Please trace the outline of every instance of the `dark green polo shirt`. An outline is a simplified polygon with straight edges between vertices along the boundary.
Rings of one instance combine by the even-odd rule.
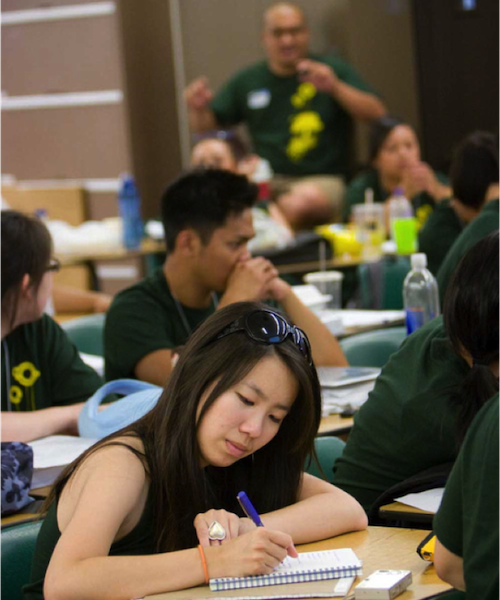
[[[68,405],[87,400],[103,383],[99,375],[82,361],[75,346],[71,343],[66,334],[50,316],[46,315],[34,322],[22,325],[13,330],[4,340],[2,344],[1,391],[1,411],[9,411],[9,400],[12,411],[31,411],[58,405]]]
[[[205,309],[195,309],[184,306],[178,307],[171,293],[161,267],[145,279],[117,294],[108,310],[104,330],[105,377],[107,381],[122,378],[135,378],[134,371],[136,364],[145,356],[155,351],[163,349],[172,349],[185,344],[191,332],[202,322],[216,310],[214,304]],[[185,315],[187,324],[183,319]]]
[[[243,122],[247,125],[255,153],[269,161],[276,174],[302,176],[320,174],[345,174],[348,166],[348,156],[352,122],[349,114],[328,93],[320,92],[310,83],[301,83],[296,75],[281,77],[271,72],[266,61],[262,61],[241,71],[228,81],[213,100],[211,106],[219,124],[225,128]],[[335,56],[314,56],[310,58],[330,66],[340,80],[360,90],[368,92],[373,92],[348,63]]]
[[[448,462],[454,461],[458,452],[455,430],[456,408],[450,404],[450,397],[463,380],[470,368],[465,361],[454,354],[445,333],[442,317],[437,317],[407,338],[397,353],[392,356],[384,368],[366,402],[355,416],[354,424],[342,456],[335,464],[334,483],[355,497],[368,513],[379,495],[394,485],[426,469]]]
[[[463,558],[467,600],[498,600],[499,596],[499,398],[497,394],[493,399],[489,400],[476,416],[469,430],[448,481],[440,508],[434,519],[433,527],[438,539],[450,552]]]
[[[459,219],[450,204],[450,199],[443,199],[435,208],[419,232],[418,237],[419,252],[425,253],[427,257],[427,268],[436,276],[437,273],[447,254],[457,238],[461,233],[464,227],[463,223]]]
[[[479,241],[491,233],[499,229],[499,199],[490,201],[486,204],[479,215],[470,223],[465,228],[458,238],[455,240],[437,274],[437,279],[441,304],[442,305],[448,285],[452,276],[462,257]]]

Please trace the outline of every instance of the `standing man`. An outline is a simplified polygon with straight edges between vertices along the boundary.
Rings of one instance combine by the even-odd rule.
[[[197,133],[244,122],[248,127],[256,153],[269,161],[275,173],[274,190],[281,208],[295,228],[300,228],[301,221],[308,226],[340,217],[344,193],[344,179],[348,165],[349,141],[352,119],[372,120],[385,114],[386,108],[349,64],[336,57],[311,55],[309,51],[310,34],[305,15],[299,7],[290,2],[278,2],[264,12],[262,40],[268,59],[246,68],[232,77],[214,98],[206,77],[194,80],[186,89],[185,93],[191,129]]]
[[[172,360],[177,348],[184,345],[194,329],[217,309],[238,301],[274,300],[279,303],[290,319],[308,335],[311,344],[312,356],[316,364],[346,366],[347,362],[336,339],[322,322],[297,297],[289,285],[280,279],[272,263],[261,257],[251,257],[246,245],[254,235],[251,208],[257,198],[258,188],[244,176],[221,170],[210,169],[188,173],[172,183],[163,194],[161,208],[168,256],[163,266],[142,281],[116,295],[107,314],[104,333],[105,373],[107,380],[132,377],[163,386],[172,369]]]

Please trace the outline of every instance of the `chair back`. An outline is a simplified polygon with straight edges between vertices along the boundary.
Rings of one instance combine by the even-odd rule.
[[[360,296],[362,308],[368,309],[387,310],[399,310],[403,308],[403,286],[404,280],[411,267],[409,258],[405,256],[396,256],[394,257],[386,257],[377,262],[360,265],[357,270],[360,287]]]
[[[2,597],[11,600],[23,600],[23,595],[21,589],[25,584],[29,582],[32,562],[34,554],[38,534],[43,521],[39,520],[32,522],[9,526],[1,530],[1,583]]]
[[[105,315],[103,312],[95,315],[90,315],[73,319],[62,323],[62,327],[72,342],[77,348],[79,352],[100,356],[104,356],[103,334]]]
[[[332,436],[323,436],[315,438],[315,449],[318,461],[324,474],[329,482],[333,483],[333,467],[337,459],[341,456],[345,446],[345,442],[339,438]],[[321,473],[316,463],[313,459],[306,461],[306,472],[317,477],[322,478]]]
[[[392,354],[397,351],[407,335],[406,327],[395,327],[393,328],[381,329],[364,333],[357,334],[343,339],[340,344],[350,366],[356,366],[375,367],[382,368],[387,362]]]

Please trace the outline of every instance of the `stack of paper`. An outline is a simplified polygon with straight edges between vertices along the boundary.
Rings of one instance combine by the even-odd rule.
[[[330,414],[341,413],[348,409],[354,412],[367,400],[369,394],[374,387],[376,379],[380,373],[380,369],[367,367],[318,367],[318,374],[322,391],[322,415],[326,416]]]
[[[55,481],[66,465],[72,462],[98,440],[71,436],[67,436],[57,435],[39,439],[29,443],[32,448],[34,456],[34,469],[31,488],[34,489],[51,485]]]

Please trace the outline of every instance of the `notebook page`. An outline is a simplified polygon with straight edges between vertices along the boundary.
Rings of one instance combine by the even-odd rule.
[[[285,561],[271,573],[267,575],[259,575],[243,577],[231,577],[210,579],[210,589],[214,591],[271,586],[287,583],[295,584],[306,581],[317,581],[358,575],[363,565],[351,548],[340,549],[321,551],[300,554],[298,559],[289,558]]]
[[[287,560],[274,569],[274,573],[293,574],[299,574],[312,570],[341,568],[347,566],[354,566],[361,563],[353,550],[349,548],[341,549],[312,552],[301,553],[298,558],[287,557]]]

